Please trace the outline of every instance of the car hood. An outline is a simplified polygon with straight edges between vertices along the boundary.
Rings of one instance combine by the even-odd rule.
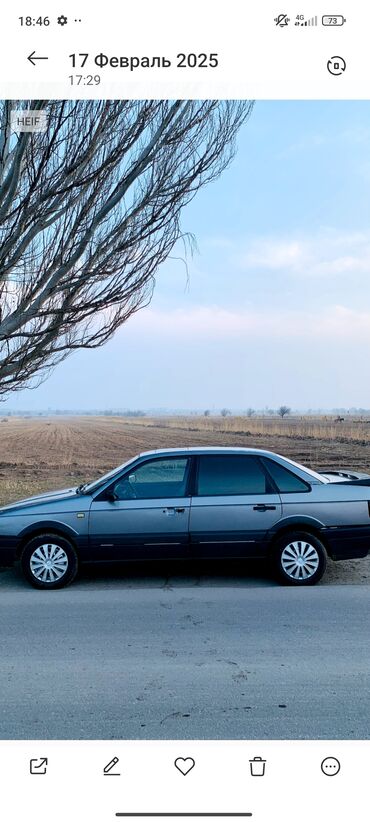
[[[44,494],[35,495],[24,499],[18,500],[8,505],[0,507],[0,514],[13,510],[20,507],[25,507],[40,503],[38,502],[45,503],[58,501],[62,501],[65,499],[69,499],[77,495],[77,487],[72,487],[74,488],[65,489],[43,493]]]

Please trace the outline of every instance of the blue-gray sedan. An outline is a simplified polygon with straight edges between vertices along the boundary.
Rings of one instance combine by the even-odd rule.
[[[17,502],[0,509],[0,565],[10,565],[19,559],[25,577],[34,587],[48,589],[60,588],[72,582],[81,563],[132,560],[152,560],[238,558],[270,558],[280,582],[302,586],[315,584],[325,572],[327,555],[336,560],[365,557],[370,547],[370,476],[341,470],[322,475],[279,455],[264,450],[240,448],[181,448],[143,453],[94,482],[75,488],[45,494]]]

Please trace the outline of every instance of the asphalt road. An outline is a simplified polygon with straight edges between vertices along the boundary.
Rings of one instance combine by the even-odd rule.
[[[368,585],[322,585],[301,590],[279,587],[261,572],[221,572],[186,575],[174,571],[167,577],[155,572],[145,576],[137,571],[87,571],[69,588],[54,592],[37,591],[28,587],[16,570],[0,572],[0,739],[185,738],[235,739],[246,738],[370,738],[370,599]]]

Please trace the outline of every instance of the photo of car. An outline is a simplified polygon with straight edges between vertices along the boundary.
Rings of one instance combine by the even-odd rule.
[[[274,453],[258,449],[219,447],[198,447],[144,452],[92,483],[19,501],[0,509],[0,561],[3,566],[19,560],[24,576],[34,587],[48,589],[63,587],[74,580],[80,563],[133,560],[193,560],[269,558],[281,583],[299,586],[312,585],[319,581],[325,572],[327,556],[334,560],[366,557],[370,547],[370,478],[367,474],[346,471],[321,474]]]
[[[134,71],[135,97],[131,98],[125,83],[107,84],[109,63],[102,73],[98,93],[72,72],[74,99],[49,85],[46,93],[0,99],[1,254],[0,443],[0,555],[2,740],[106,740],[107,749],[95,774],[119,754],[118,740],[256,740],[245,759],[268,758],[262,740],[369,740],[370,684],[367,648],[370,617],[370,405],[367,352],[370,346],[370,235],[369,156],[370,108],[365,99],[333,99],[323,85],[323,98],[280,98],[252,99],[243,53],[242,95],[225,83],[220,96],[194,95],[197,86],[224,71],[228,55],[220,53],[220,69],[180,67],[172,85],[170,69],[153,71],[164,80],[164,96],[136,95],[150,68]],[[290,23],[285,35],[273,19],[268,23],[278,39],[313,38],[315,33]],[[67,46],[68,27],[61,30],[54,20],[77,71],[86,56]],[[324,74],[337,89],[347,82],[326,72],[330,51],[320,57]],[[28,755],[55,761],[52,747],[35,747]],[[46,61],[28,67],[35,79],[49,76]],[[319,763],[339,753],[329,746],[317,762],[317,777],[326,780]],[[23,36],[39,30],[25,23],[20,43],[25,64]],[[181,743],[173,759],[195,753]],[[215,46],[196,32],[199,48]],[[183,97],[177,91],[187,77],[191,86]],[[111,76],[132,78],[116,66]],[[52,50],[36,50],[52,63]],[[64,821],[71,809],[57,807]],[[130,775],[122,760],[122,779]]]

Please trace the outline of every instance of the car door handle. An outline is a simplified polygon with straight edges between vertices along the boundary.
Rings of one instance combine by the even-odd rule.
[[[185,508],[177,508],[170,507],[163,509],[163,513],[169,516],[173,516],[176,514],[181,514],[185,513]]]
[[[253,510],[264,512],[268,510],[276,510],[276,506],[274,505],[259,504],[255,506],[254,505]]]

